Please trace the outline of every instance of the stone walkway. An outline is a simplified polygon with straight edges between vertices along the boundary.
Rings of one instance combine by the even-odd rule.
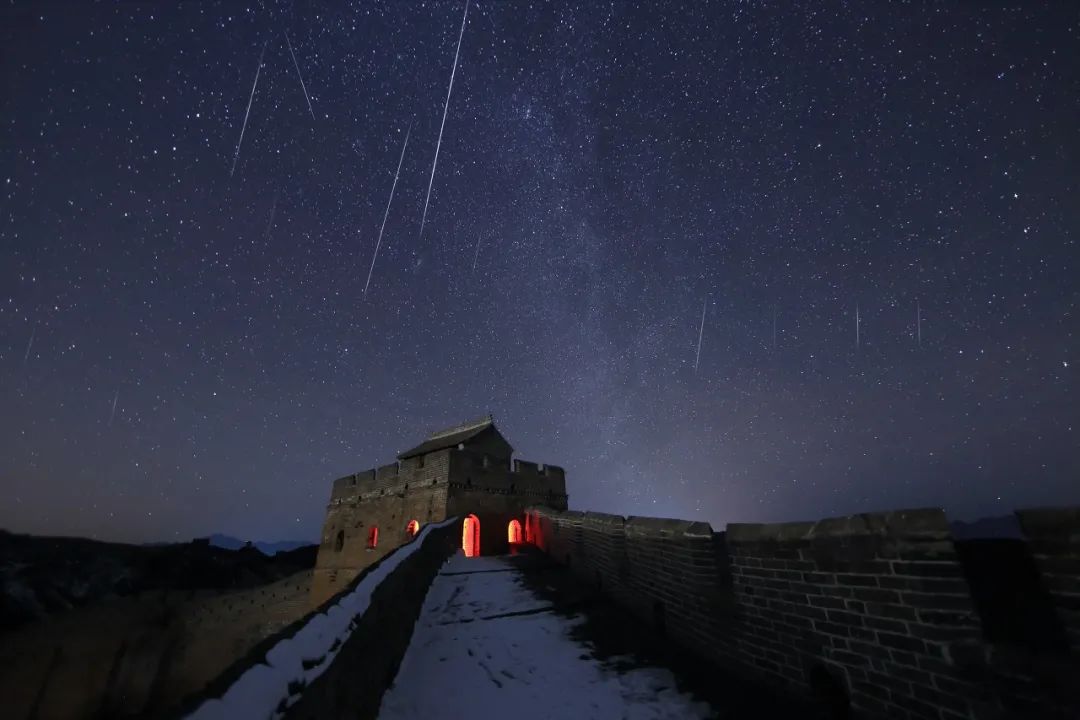
[[[554,720],[561,718],[628,719],[710,718],[710,707],[676,690],[674,676],[666,668],[630,667],[618,658],[596,659],[589,644],[573,638],[573,630],[583,619],[554,612],[553,607],[526,586],[521,570],[505,558],[466,558],[459,554],[446,563],[430,588],[411,641],[393,686],[385,693],[379,716],[381,720]]]

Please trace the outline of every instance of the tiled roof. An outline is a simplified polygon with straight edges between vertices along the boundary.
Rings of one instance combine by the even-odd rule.
[[[494,427],[492,416],[488,416],[481,420],[453,427],[434,433],[419,445],[398,455],[398,459],[404,459],[456,446],[473,438],[489,429]]]

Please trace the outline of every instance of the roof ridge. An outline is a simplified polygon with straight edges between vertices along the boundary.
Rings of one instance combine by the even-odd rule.
[[[443,430],[437,431],[429,436],[427,440],[432,440],[451,435],[493,424],[493,418],[490,414],[481,420],[472,421]]]

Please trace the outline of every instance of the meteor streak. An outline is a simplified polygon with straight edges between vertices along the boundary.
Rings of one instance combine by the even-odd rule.
[[[249,100],[236,150],[234,156],[234,158],[230,172],[230,178],[234,174],[242,143],[243,138],[250,113],[257,84],[269,39],[264,44],[261,54]]]
[[[275,195],[265,235],[265,239],[264,242],[269,242],[276,214],[276,209],[280,195],[281,189],[279,188]]]
[[[394,179],[392,185],[391,191],[378,237],[377,243],[365,285],[364,294],[366,295],[371,279],[374,267],[381,244],[381,242],[395,190],[399,178],[404,156],[409,138],[411,133],[411,125],[410,123],[403,145]]]
[[[293,49],[287,33],[285,31],[284,35],[296,70],[309,108],[309,112],[314,122],[315,118],[309,96]]]
[[[447,113],[457,66],[470,0],[466,0],[466,3],[453,65],[443,114],[427,192],[420,230],[418,238],[422,237],[429,205],[432,186],[443,135]]]
[[[916,303],[917,337],[917,344],[921,349],[921,305],[919,300],[917,299]]]
[[[27,362],[32,346],[36,333],[36,328],[34,328],[31,335],[27,345],[26,350],[24,354],[24,364]]]
[[[855,321],[856,327],[856,344],[857,350],[860,346],[860,333],[861,319],[860,315],[859,306],[857,302],[856,305]]]
[[[704,304],[703,302],[703,309],[699,331],[699,335],[694,370],[696,375],[699,365],[702,341],[704,324],[705,320],[707,305],[707,298]]]

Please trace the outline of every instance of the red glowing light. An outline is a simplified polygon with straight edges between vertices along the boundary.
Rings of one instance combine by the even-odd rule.
[[[462,548],[466,557],[476,557],[480,555],[480,526],[479,519],[474,515],[468,515],[465,519],[463,525]]]

